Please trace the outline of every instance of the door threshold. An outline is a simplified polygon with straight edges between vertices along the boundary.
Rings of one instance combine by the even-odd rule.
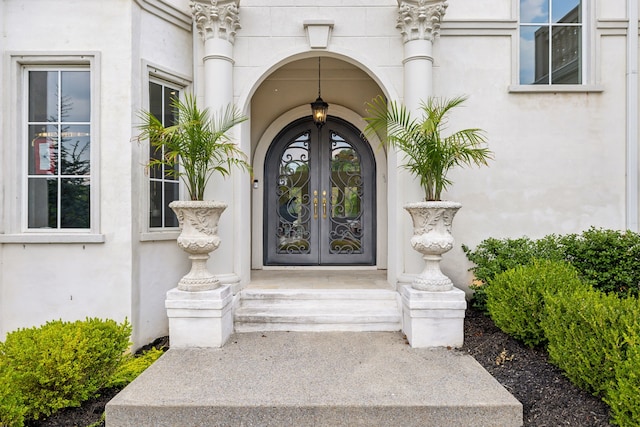
[[[347,266],[264,266],[257,268],[251,269],[254,271],[260,270],[269,271],[287,271],[291,270],[310,271],[346,271],[358,270],[367,271],[386,271],[386,269],[382,269],[375,266],[366,266],[351,265]]]

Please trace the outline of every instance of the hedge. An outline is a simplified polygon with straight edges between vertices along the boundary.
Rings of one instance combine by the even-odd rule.
[[[471,305],[487,313],[486,302],[486,292],[496,275],[513,268],[531,263],[533,259],[563,260],[572,264],[577,270],[582,280],[590,284],[596,289],[606,292],[613,292],[623,296],[640,296],[640,234],[629,231],[598,229],[592,227],[580,234],[556,235],[549,235],[541,239],[535,240],[525,237],[514,239],[501,239],[489,238],[483,241],[473,250],[464,244],[462,247],[467,257],[475,266],[471,268],[476,278],[471,288],[475,291]]]
[[[531,264],[516,267],[499,274],[493,279],[492,285],[486,289],[487,300],[486,304],[491,318],[500,329],[531,347],[542,345],[547,341],[541,325],[541,321],[545,314],[545,294],[571,289],[588,288],[580,279],[576,270],[573,266],[563,261],[541,260],[534,260]]]
[[[0,426],[21,426],[27,420],[35,420],[45,417],[62,408],[78,406],[84,401],[94,396],[98,390],[104,387],[123,360],[125,351],[129,346],[131,327],[128,322],[119,324],[111,320],[102,320],[93,318],[84,321],[66,322],[60,320],[47,322],[44,326],[21,329],[8,334],[5,341],[0,344],[0,363],[2,380],[0,387]]]

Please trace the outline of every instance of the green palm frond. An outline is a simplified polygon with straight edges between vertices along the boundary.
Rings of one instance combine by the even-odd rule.
[[[161,158],[149,160],[148,167],[164,165],[167,175],[181,178],[185,184],[191,200],[203,200],[205,187],[214,172],[227,177],[234,166],[244,170],[251,170],[247,157],[230,138],[228,133],[233,127],[247,119],[232,104],[213,117],[207,108],[199,109],[194,95],[187,94],[183,100],[174,99],[171,105],[177,113],[177,124],[165,128],[159,120],[150,112],[144,110],[140,115],[141,120],[139,140],[149,140],[151,146],[159,150],[164,150],[164,154]]]
[[[463,96],[449,99],[432,97],[422,104],[420,109],[422,116],[419,120],[413,117],[405,106],[394,102],[387,103],[385,97],[379,96],[366,105],[368,116],[364,119],[368,122],[365,132],[386,135],[386,145],[401,150],[405,156],[404,168],[420,179],[420,183],[425,192],[426,200],[440,200],[441,194],[452,183],[447,177],[449,170],[455,166],[487,165],[493,154],[486,146],[486,137],[481,129],[474,128],[457,131],[448,136],[442,136],[447,126],[447,115],[454,108],[464,103],[467,98]]]

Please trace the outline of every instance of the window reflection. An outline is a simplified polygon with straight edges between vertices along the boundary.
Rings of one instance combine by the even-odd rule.
[[[158,164],[150,167],[149,174],[150,178],[149,223],[149,228],[178,227],[178,220],[174,212],[168,207],[173,200],[179,200],[179,179],[167,165]],[[166,127],[175,125],[178,119],[177,112],[172,105],[173,99],[178,98],[180,93],[178,89],[168,86],[162,82],[149,82],[149,111]],[[164,155],[164,147],[155,147],[150,145],[149,159],[161,159]],[[173,169],[178,170],[179,165],[175,165]]]
[[[578,0],[520,0],[520,84],[582,84],[582,2]]]
[[[28,219],[27,224],[28,228],[83,229],[90,228],[91,149],[90,102],[90,72],[85,70],[64,70],[32,70],[28,71],[28,115],[27,132],[29,137],[28,160]]]

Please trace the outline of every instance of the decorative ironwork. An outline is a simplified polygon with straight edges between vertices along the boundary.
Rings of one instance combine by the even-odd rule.
[[[360,254],[363,250],[363,190],[364,184],[363,180],[360,155],[354,147],[336,132],[331,132],[330,169],[330,186],[331,208],[329,236],[329,252],[335,254]]]
[[[309,164],[309,147],[310,133],[307,131],[296,138],[284,149],[281,156],[276,184],[277,213],[278,223],[276,230],[276,253],[281,254],[308,254],[311,250],[310,240],[311,236],[310,224],[311,218],[311,206]]]

